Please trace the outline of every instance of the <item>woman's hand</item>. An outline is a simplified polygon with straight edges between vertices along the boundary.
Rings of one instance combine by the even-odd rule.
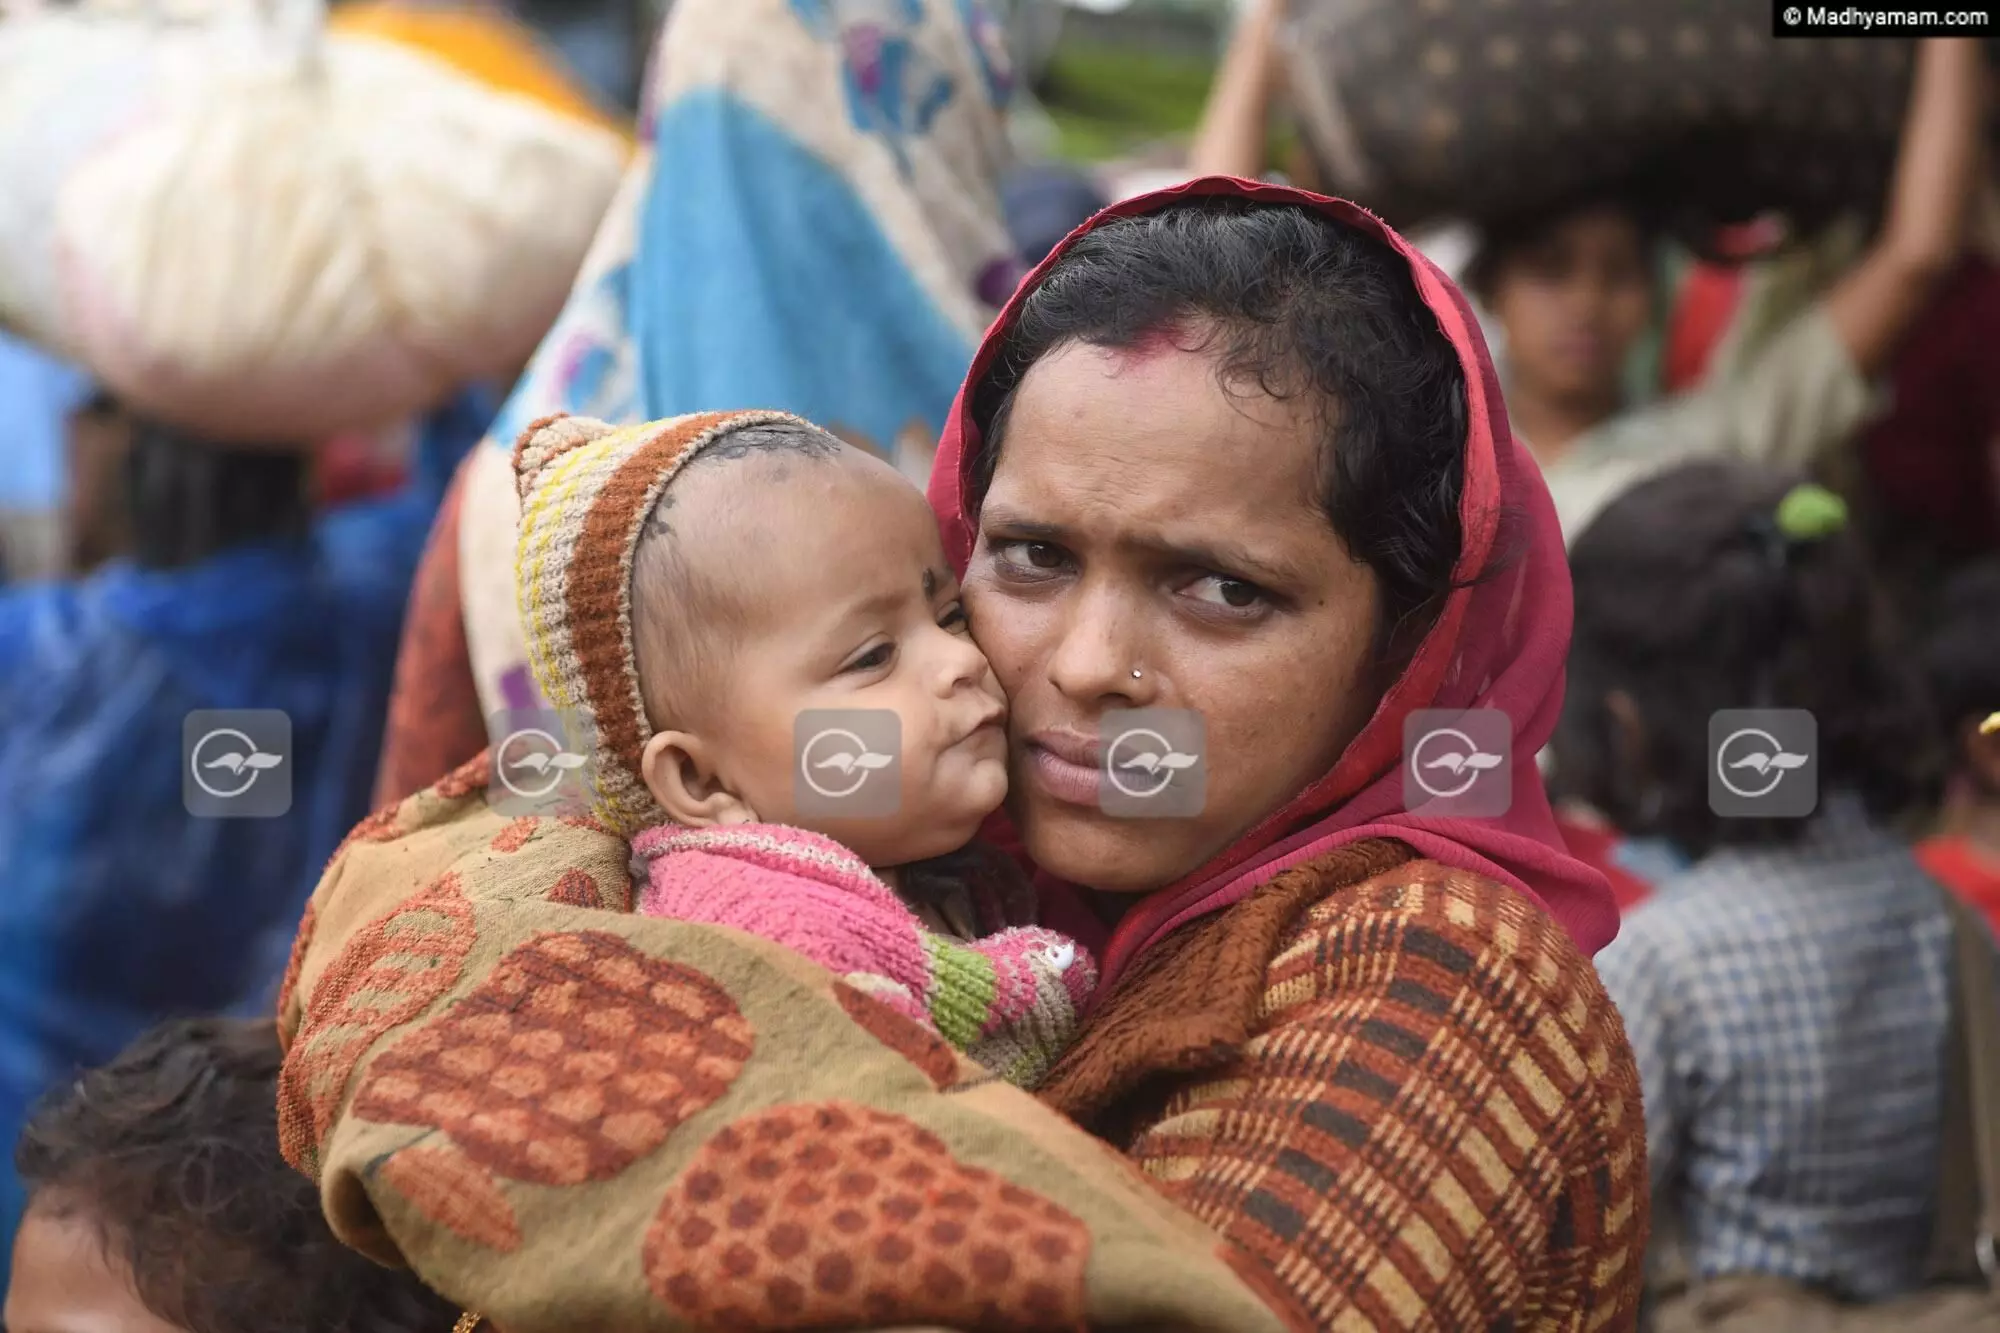
[[[1279,76],[1277,38],[1288,9],[1286,0],[1255,0],[1239,22],[1214,82],[1190,150],[1189,167],[1194,176],[1221,175],[1255,179],[1265,166],[1269,109]]]
[[[1885,372],[1909,329],[1963,253],[1968,236],[1974,195],[1982,180],[1987,77],[1982,42],[1970,39],[1927,39],[1919,43],[1915,79],[1881,232],[1866,256],[1827,294],[1825,305],[1832,324],[1864,377]]]

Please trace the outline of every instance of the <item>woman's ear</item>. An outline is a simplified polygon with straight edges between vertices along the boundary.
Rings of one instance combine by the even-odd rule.
[[[715,768],[710,748],[700,736],[682,731],[663,731],[651,736],[641,755],[641,772],[650,794],[671,819],[683,826],[696,828],[759,822],[757,813],[722,781]]]

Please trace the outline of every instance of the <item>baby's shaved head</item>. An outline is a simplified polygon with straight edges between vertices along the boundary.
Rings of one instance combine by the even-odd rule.
[[[767,509],[773,489],[789,481],[795,465],[821,468],[848,456],[871,458],[828,432],[806,424],[781,422],[738,429],[702,450],[671,483],[647,519],[634,555],[632,597],[635,657],[649,723],[656,730],[700,726],[697,713],[714,699],[730,660],[750,628],[757,550],[766,542],[784,540]]]

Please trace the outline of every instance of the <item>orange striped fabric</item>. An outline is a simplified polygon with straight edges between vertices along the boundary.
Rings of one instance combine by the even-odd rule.
[[[1207,1033],[1203,1041],[1226,1058],[1190,1071],[1188,1051],[1172,1059],[1184,1068],[1150,1109],[1103,1114],[1141,1169],[1282,1284],[1308,1327],[1332,1330],[1623,1330],[1635,1326],[1648,1228],[1648,1179],[1639,1081],[1621,1021],[1591,965],[1560,927],[1514,889],[1430,862],[1412,861],[1362,881],[1305,867],[1220,918],[1212,932],[1255,930],[1272,919],[1271,899],[1292,898],[1240,1035]],[[1211,1016],[1218,1009],[1213,966],[1162,961],[1157,973],[1200,978]],[[1141,1105],[1164,1069],[1127,1068],[1123,1082]],[[1199,941],[1176,952],[1222,959],[1231,951]],[[1155,1016],[1172,1009],[1156,989],[1145,1002]]]

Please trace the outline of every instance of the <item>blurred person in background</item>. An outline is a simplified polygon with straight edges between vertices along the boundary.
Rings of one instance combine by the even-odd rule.
[[[1952,934],[1947,908],[1896,829],[1934,796],[1937,769],[1920,684],[1872,583],[1870,568],[1838,497],[1787,472],[1728,461],[1693,463],[1635,485],[1607,507],[1572,545],[1576,616],[1564,710],[1554,742],[1554,789],[1604,811],[1622,831],[1670,839],[1692,863],[1629,914],[1595,964],[1624,1018],[1641,1072],[1657,1219],[1678,1248],[1655,1247],[1655,1261],[1683,1261],[1695,1286],[1742,1278],[1777,1280],[1844,1301],[1874,1302],[1908,1293],[1922,1280],[1936,1207]],[[1721,818],[1709,804],[1710,717],[1719,710],[1749,707],[1808,709],[1817,720],[1818,808],[1809,820]]]
[[[450,475],[492,420],[499,399],[486,387],[440,383],[428,403],[376,403],[365,375],[345,382],[343,416],[402,419],[347,443],[375,463],[391,462],[385,440],[411,441],[402,458],[359,479],[328,470],[310,375],[271,390],[258,426],[217,427],[210,417],[230,417],[229,386],[174,397],[171,421],[100,394],[72,417],[69,484],[72,577],[0,591],[0,933],[0,1138],[13,1139],[31,1102],[170,1014],[269,1011],[303,902],[339,840],[368,809],[400,630],[416,560]],[[424,52],[483,84],[571,120],[616,128],[526,31],[501,17],[427,5],[339,7],[327,27],[366,34]],[[274,709],[288,720],[290,809],[270,818],[201,818],[186,803],[196,710]],[[283,302],[281,266],[204,271],[198,235],[164,227],[147,240],[145,281],[251,307]],[[398,226],[363,228],[381,261],[443,241],[476,256],[485,234],[439,236],[458,217],[500,226],[481,206],[485,179],[453,181],[434,211],[417,205]],[[377,292],[357,282],[319,292],[350,318],[305,325],[288,351],[309,364],[316,346],[365,325],[387,339]],[[566,136],[538,120],[547,141],[584,166],[552,177],[572,187],[596,174],[607,198],[623,155],[599,133]],[[586,232],[531,249],[561,271],[539,280],[551,297],[561,294]],[[476,91],[441,71],[437,85],[411,73],[418,105],[451,107]],[[0,1171],[0,1239],[10,1238],[24,1198],[12,1171]],[[210,106],[219,123],[257,124],[256,108],[224,98]],[[301,188],[350,198],[353,181],[307,175]],[[248,216],[269,205],[254,194],[219,201]],[[511,196],[533,198],[535,172],[524,168]],[[439,313],[419,300],[400,311],[419,323]],[[52,29],[49,42],[80,41],[83,29]],[[430,70],[432,63],[395,59],[382,69]],[[354,109],[331,104],[320,129]],[[197,362],[205,347],[175,349]]]
[[[406,1272],[384,1268],[342,1245],[327,1228],[315,1186],[290,1168],[277,1151],[276,1083],[282,1053],[270,1021],[198,1019],[169,1022],[148,1032],[110,1062],[56,1092],[35,1112],[12,1155],[32,1198],[14,1249],[4,1325],[17,1333],[449,1333],[458,1310]]]
[[[1909,334],[1887,377],[1887,408],[1863,430],[1852,456],[1834,468],[1900,601],[1926,607],[1954,567],[2000,548],[2000,380],[1992,375],[1992,346],[2000,340],[2000,190],[1989,173],[1982,189],[1966,254],[1939,285],[1937,296]],[[1843,224],[1832,228],[1802,255],[1782,252],[1767,261],[1696,261],[1681,275],[1665,333],[1661,370],[1663,391],[1673,393],[1699,384],[1705,375],[1731,373],[1727,362],[1753,346],[1759,324],[1768,324],[1774,307],[1823,290],[1851,262],[1866,240],[1863,228]],[[1744,240],[1757,241],[1754,229],[1745,229]]]
[[[1469,271],[1469,283],[1501,328],[1509,414],[1547,475],[1566,533],[1574,538],[1603,507],[1640,479],[1693,457],[1726,456],[1796,468],[1818,468],[1849,444],[1879,405],[1875,388],[1963,253],[1974,194],[1982,178],[1980,144],[1986,101],[1985,57],[1978,42],[1930,38],[1920,44],[1915,82],[1881,226],[1861,258],[1745,360],[1671,397],[1639,407],[1626,405],[1629,359],[1657,313],[1656,224],[1618,193],[1567,203],[1489,228]]]
[[[1221,60],[1187,154],[1190,176],[1226,175],[1244,179],[1260,178],[1267,169],[1270,146],[1270,118],[1283,86],[1280,39],[1294,0],[1251,0],[1238,6]],[[1315,179],[1298,182],[1305,188],[1320,189],[1322,183]]]
[[[1025,271],[1004,222],[997,184],[1011,161],[1002,113],[1013,85],[1004,31],[978,0],[914,0],[902,7],[852,7],[831,0],[677,0],[662,31],[641,122],[641,149],[564,312],[488,437],[457,479],[422,562],[402,651],[378,797],[391,801],[428,785],[488,745],[487,718],[499,710],[537,705],[510,577],[518,509],[508,452],[522,428],[560,410],[627,424],[701,410],[752,406],[794,411],[891,460],[921,484],[976,341]]]
[[[1949,275],[1939,300],[1914,333],[1895,370],[1892,406],[1861,441],[1860,473],[1871,539],[1887,560],[1899,595],[1925,604],[1957,565],[2000,551],[2000,377],[1994,373],[1994,348],[2000,345],[2000,257],[1989,232],[1978,254],[1970,255]]]
[[[301,905],[338,840],[367,809],[405,598],[425,534],[451,469],[491,418],[491,397],[472,391],[430,420],[407,482],[396,494],[314,513],[309,450],[223,448],[97,403],[94,423],[130,437],[117,453],[116,526],[129,535],[130,552],[78,577],[0,591],[0,884],[0,1137],[12,1138],[30,1101],[80,1067],[101,1063],[163,1014],[267,1009]],[[193,818],[184,802],[184,721],[195,709],[281,709],[290,721],[292,809],[280,819]],[[0,1237],[9,1233],[21,1201],[11,1176],[0,1172]]]
[[[1665,400],[1634,406],[1627,394],[1634,355],[1664,306],[1657,264],[1663,229],[1642,188],[1612,186],[1486,226],[1467,270],[1467,284],[1497,324],[1509,417],[1545,472],[1566,533],[1573,538],[1606,503],[1647,475],[1700,456],[1731,456],[1783,466],[1816,469],[1853,441],[1880,404],[1875,388],[1963,256],[1975,193],[1984,178],[1980,145],[1988,81],[1980,42],[1931,38],[1919,44],[1916,76],[1882,224],[1860,257],[1737,364],[1719,368]],[[1288,0],[1255,0],[1233,39],[1190,153],[1192,172],[1255,176],[1266,165],[1269,109],[1281,85],[1279,42]]]
[[[1983,725],[2000,710],[2000,557],[1990,557],[1959,572],[1943,590],[1920,654],[1949,750],[1949,778],[1938,832],[1918,846],[1918,856],[1927,870],[1968,904],[1981,910],[2000,933],[2000,730]]]

